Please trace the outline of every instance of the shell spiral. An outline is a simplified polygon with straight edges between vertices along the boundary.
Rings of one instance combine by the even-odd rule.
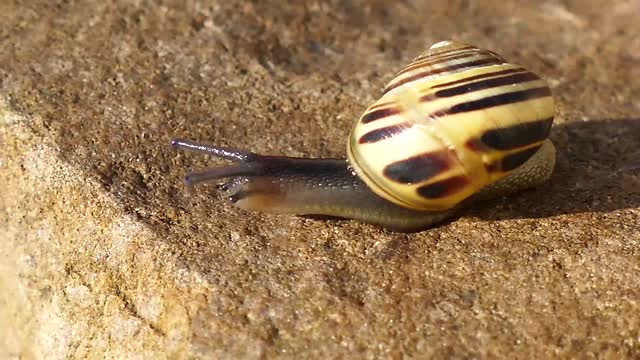
[[[442,210],[451,208],[484,187],[509,174],[527,161],[541,146],[548,137],[555,113],[555,105],[549,88],[544,80],[521,66],[509,63],[493,52],[457,42],[443,41],[434,45],[397,73],[385,88],[381,97],[362,114],[350,132],[347,157],[357,174],[379,196],[404,207],[423,210]]]

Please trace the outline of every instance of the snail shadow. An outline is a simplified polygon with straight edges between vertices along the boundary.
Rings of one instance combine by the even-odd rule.
[[[608,212],[621,209],[640,207],[640,118],[628,119],[595,120],[584,122],[577,121],[556,126],[552,130],[551,137],[557,148],[557,162],[555,171],[548,183],[540,187],[509,198],[486,202],[480,206],[468,210],[464,215],[471,215],[484,220],[494,220],[520,218],[540,218],[558,215],[591,212]]]

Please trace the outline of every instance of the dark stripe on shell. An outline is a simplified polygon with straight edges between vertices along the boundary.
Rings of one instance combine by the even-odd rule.
[[[465,176],[457,176],[436,182],[432,184],[422,186],[417,188],[417,193],[421,196],[425,198],[432,199],[436,199],[445,197],[455,193],[459,191],[469,184],[469,179]]]
[[[398,114],[401,112],[399,108],[381,108],[383,109],[378,109],[364,114],[361,119],[361,122],[366,124],[371,122],[391,116]]]
[[[439,90],[435,93],[435,96],[440,98],[449,97],[497,87],[538,80],[541,78],[530,72],[525,72],[527,73],[514,74],[507,76],[487,79],[482,81],[475,82],[468,84],[464,84],[445,89]]]
[[[367,111],[373,111],[382,108],[388,107],[391,105],[395,104],[395,102],[393,101],[388,101],[380,103],[375,103],[369,107]]]
[[[390,91],[405,84],[425,77],[430,76],[441,73],[448,72],[456,70],[460,71],[463,69],[471,68],[486,65],[495,65],[502,64],[503,60],[494,58],[492,57],[469,62],[465,62],[423,72],[407,77],[388,87],[384,90],[383,95]]]
[[[533,156],[538,150],[542,146],[537,146],[531,148],[508,155],[503,158],[501,162],[501,171],[506,172],[511,171],[515,169],[523,164]]]
[[[545,87],[534,88],[490,96],[476,100],[466,102],[455,105],[446,110],[435,112],[438,114],[454,114],[479,110],[515,103],[538,98],[550,96],[551,92],[549,88],[545,86]]]
[[[425,181],[451,168],[455,159],[454,154],[447,150],[440,151],[422,154],[410,158],[395,162],[386,166],[383,173],[386,177],[398,183],[407,184],[417,183]]]
[[[377,142],[396,135],[410,128],[410,125],[406,123],[402,123],[393,125],[376,129],[366,133],[359,138],[358,142],[361,144],[368,144]]]
[[[411,62],[414,63],[421,60],[425,60],[430,58],[437,57],[447,54],[453,53],[459,51],[472,49],[479,50],[481,50],[473,46],[465,45],[467,46],[456,47],[446,50],[437,52],[437,49],[439,48],[431,49],[424,54],[418,57]]]
[[[497,150],[510,150],[526,146],[546,139],[549,135],[553,121],[553,117],[532,122],[523,123],[508,127],[488,130],[480,138],[481,142],[490,147]]]
[[[514,73],[526,72],[527,70],[523,68],[511,68],[513,69],[508,69],[500,71],[494,72],[490,72],[464,78],[458,80],[440,84],[432,86],[431,88],[434,89],[456,85],[462,83],[466,83],[486,78],[490,78],[497,77]]]
[[[431,58],[424,58],[419,61],[415,61],[408,65],[395,75],[397,76],[423,67],[438,65],[440,63],[448,62],[454,60],[462,59],[471,57],[476,56],[476,57],[480,54],[485,54],[475,49],[474,50],[470,50],[459,53],[449,54],[441,57],[439,53],[437,57]]]

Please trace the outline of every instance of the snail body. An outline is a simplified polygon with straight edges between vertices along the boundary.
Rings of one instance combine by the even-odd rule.
[[[352,127],[347,144],[347,159],[311,159],[265,156],[233,149],[206,145],[185,140],[173,140],[174,146],[203,152],[234,161],[234,164],[189,174],[186,182],[191,184],[222,179],[230,179],[221,187],[230,193],[232,202],[241,208],[282,213],[329,215],[375,223],[394,230],[413,231],[430,227],[448,218],[468,202],[505,195],[538,185],[549,179],[555,164],[555,148],[548,138],[555,111],[554,101],[546,83],[536,75],[520,66],[509,63],[493,52],[455,42],[445,41],[437,43],[396,74],[385,88],[381,97],[365,111]]]

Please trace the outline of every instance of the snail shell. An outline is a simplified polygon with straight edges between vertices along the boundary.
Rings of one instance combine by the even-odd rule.
[[[554,116],[555,107],[549,86],[538,76],[522,67],[508,62],[493,52],[456,42],[444,41],[436,44],[396,74],[385,88],[382,95],[356,122],[349,135],[347,158],[359,177],[378,195],[403,207],[420,210],[442,210],[451,208],[486,186],[508,175],[534,155],[548,137]]]

